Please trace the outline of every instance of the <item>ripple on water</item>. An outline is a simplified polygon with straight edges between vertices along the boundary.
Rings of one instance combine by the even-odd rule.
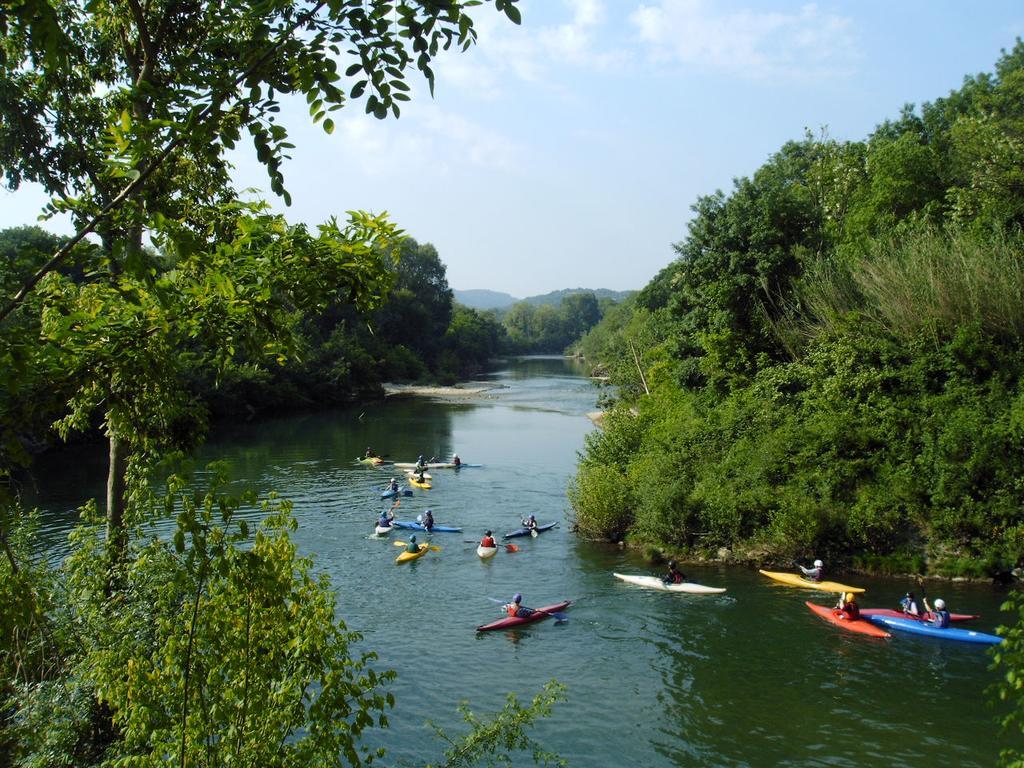
[[[687,568],[691,579],[730,590],[722,596],[677,595],[640,589],[613,579],[612,572],[652,573],[660,569],[625,551],[579,540],[570,531],[565,489],[590,423],[583,414],[593,410],[596,391],[574,379],[538,375],[565,365],[559,361],[531,361],[528,375],[502,374],[509,387],[472,406],[410,400],[234,427],[215,433],[196,463],[228,458],[242,486],[294,500],[299,551],[315,556],[315,570],[329,574],[337,594],[337,615],[365,637],[355,650],[377,651],[379,667],[398,670],[390,730],[371,733],[367,743],[389,747],[388,765],[421,764],[443,751],[423,722],[428,718],[461,733],[455,706],[463,699],[480,715],[500,709],[508,691],[528,700],[552,677],[566,684],[568,699],[531,732],[542,743],[587,768],[704,766],[993,765],[1000,746],[983,691],[992,679],[984,651],[903,636],[880,642],[841,631],[808,612],[804,599],[826,604],[833,597],[773,586],[752,570],[708,566]],[[381,539],[371,536],[376,517],[391,504],[379,499],[379,488],[398,471],[351,464],[369,445],[402,461],[423,453],[450,454],[487,464],[484,470],[433,472],[435,488],[402,499],[397,514],[411,520],[430,505],[438,522],[461,525],[465,533],[429,537],[442,549],[408,565],[394,565],[400,532]],[[515,632],[477,634],[474,627],[499,616],[492,598],[506,600],[517,590],[533,606],[573,599],[564,625],[547,620]],[[521,551],[480,562],[474,543],[486,527],[501,535],[530,513],[563,525],[534,539],[516,539]],[[57,465],[45,487],[57,493],[44,522],[61,532],[60,516],[91,492],[102,498],[103,471],[94,486],[74,494],[59,484],[74,476]],[[946,601],[987,615],[980,629],[991,629],[1000,597],[975,585],[943,585]],[[907,587],[895,580],[868,580],[869,593],[883,606]]]

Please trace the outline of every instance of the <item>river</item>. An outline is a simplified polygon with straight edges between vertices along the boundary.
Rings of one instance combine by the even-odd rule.
[[[722,596],[691,596],[648,591],[616,581],[611,572],[652,573],[636,555],[605,544],[580,541],[571,532],[566,490],[599,392],[573,363],[556,357],[515,359],[492,377],[496,388],[473,400],[456,402],[423,398],[394,398],[353,408],[216,428],[198,460],[227,459],[239,483],[294,500],[298,543],[331,578],[338,594],[340,616],[379,654],[381,665],[398,670],[390,728],[368,739],[387,748],[386,765],[417,765],[440,756],[442,748],[425,720],[459,733],[458,703],[465,700],[477,715],[498,710],[510,690],[527,700],[553,677],[567,685],[567,699],[531,733],[575,766],[993,766],[1002,746],[986,689],[996,679],[984,648],[900,635],[884,641],[848,634],[814,617],[802,603],[808,598],[824,604],[832,597],[773,585],[752,569],[718,566],[684,568],[693,581],[729,588]],[[484,467],[434,471],[434,488],[402,500],[397,516],[409,520],[430,507],[438,523],[463,526],[465,534],[432,534],[442,551],[398,567],[392,542],[372,536],[375,517],[385,508],[377,489],[397,471],[354,464],[368,445],[397,461],[413,461],[418,454],[459,457]],[[78,503],[102,493],[105,455],[87,447],[40,463],[34,500],[44,512],[42,534],[58,552]],[[496,601],[519,591],[532,606],[573,599],[566,623],[547,620],[518,631],[476,634],[474,627],[499,617]],[[993,630],[1003,595],[987,585],[930,585],[955,611],[981,613],[978,629]],[[488,527],[498,534],[516,528],[521,515],[561,525],[535,539],[516,539],[521,550],[480,562],[472,542]],[[868,590],[863,605],[890,607],[910,583],[850,576]]]

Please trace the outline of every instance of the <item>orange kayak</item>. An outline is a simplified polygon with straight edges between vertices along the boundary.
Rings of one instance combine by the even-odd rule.
[[[849,631],[882,638],[891,637],[890,633],[884,631],[865,619],[848,619],[841,611],[812,603],[807,600],[806,604],[810,610],[820,617]]]

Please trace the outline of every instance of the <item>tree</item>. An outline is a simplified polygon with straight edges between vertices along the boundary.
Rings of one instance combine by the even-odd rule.
[[[593,292],[583,292],[568,295],[563,300],[561,307],[563,318],[563,332],[568,339],[567,344],[579,338],[599,322],[603,313]]]
[[[1005,640],[994,650],[994,668],[1002,673],[999,681],[992,686],[992,691],[999,700],[1009,705],[1010,709],[1000,717],[1003,728],[1009,731],[1024,733],[1024,593],[1014,590],[1003,605],[1002,610],[1009,613],[1012,620],[1009,625],[1001,630]],[[1000,764],[1009,768],[1018,768],[1024,764],[1024,754],[1012,747],[1001,752]]]
[[[421,245],[412,237],[404,237],[398,244],[388,266],[395,274],[394,286],[386,302],[375,314],[371,321],[386,343],[405,345],[429,365],[433,366],[443,344],[443,338],[452,318],[452,292],[447,283],[446,270],[435,247],[429,244]]]
[[[445,334],[445,347],[450,353],[457,369],[451,372],[458,375],[473,374],[483,369],[489,360],[502,353],[507,335],[504,327],[498,322],[493,313],[484,313],[455,303],[451,322]]]
[[[313,120],[332,132],[331,112],[366,94],[365,110],[379,118],[400,114],[400,102],[407,100],[406,71],[416,68],[433,87],[432,61],[443,48],[470,46],[476,36],[465,2],[413,2],[395,6],[382,0],[368,2],[186,3],[170,0],[141,4],[133,0],[109,0],[80,6],[69,1],[4,2],[0,28],[5,35],[0,55],[0,162],[7,185],[15,189],[24,181],[38,181],[54,198],[49,210],[68,210],[79,229],[70,246],[95,229],[102,242],[81,265],[97,284],[115,286],[124,274],[145,286],[164,266],[143,248],[145,231],[159,231],[170,248],[186,254],[202,246],[207,214],[233,198],[225,155],[247,133],[269,177],[271,190],[289,200],[280,169],[290,147],[287,131],[277,120],[282,95],[305,96]],[[124,517],[127,460],[123,450],[131,441],[131,425],[117,414],[118,404],[108,402],[104,424],[112,445],[107,507],[113,521]],[[29,280],[0,314],[1,321],[68,255],[64,248]],[[495,0],[495,7],[518,23],[516,0]]]

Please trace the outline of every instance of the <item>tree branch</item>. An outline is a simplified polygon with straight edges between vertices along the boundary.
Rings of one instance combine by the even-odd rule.
[[[190,135],[190,126],[186,126],[133,181],[125,187],[96,214],[36,273],[26,281],[18,292],[0,311],[0,323],[4,322],[46,275],[61,265],[72,249],[97,228],[98,224],[135,194],[149,178]],[[316,13],[326,4],[326,0],[321,0],[310,10],[291,24],[275,43],[233,80],[231,88],[220,94],[211,94],[209,104],[195,116],[191,123],[195,124],[206,118],[232,95],[247,78],[274,55],[295,30],[309,22]]]

